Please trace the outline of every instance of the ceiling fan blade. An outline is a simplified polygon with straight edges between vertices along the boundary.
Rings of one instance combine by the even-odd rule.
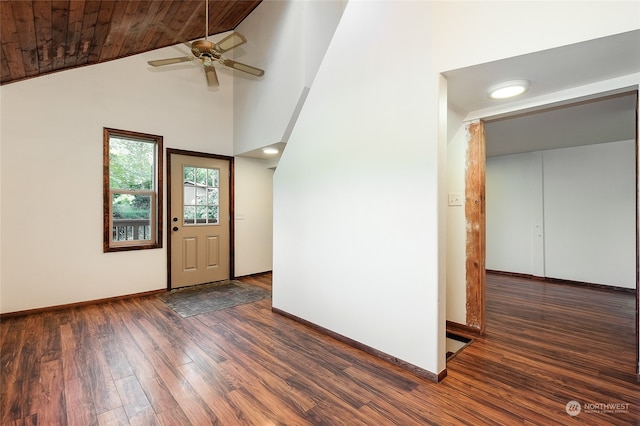
[[[246,38],[241,34],[237,32],[234,32],[229,35],[216,43],[216,48],[219,52],[223,53],[236,47],[247,42]]]
[[[264,76],[264,70],[245,64],[228,59],[224,59],[222,63],[226,66],[231,68],[251,74],[257,76]]]
[[[190,61],[193,59],[189,57],[184,56],[186,57],[181,57],[164,59],[158,60],[148,61],[148,64],[155,67],[173,64]]]
[[[211,65],[212,66],[208,66],[204,65],[205,74],[207,79],[207,83],[209,87],[218,87],[219,85],[217,74],[215,68]]]

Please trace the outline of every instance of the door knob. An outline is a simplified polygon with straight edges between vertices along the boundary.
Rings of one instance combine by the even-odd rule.
[[[173,231],[177,231],[180,229],[176,226],[172,228]]]

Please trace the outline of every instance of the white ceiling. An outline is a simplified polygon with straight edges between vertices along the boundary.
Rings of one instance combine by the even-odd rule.
[[[635,139],[635,115],[636,95],[627,93],[561,107],[548,109],[534,113],[486,122],[487,157],[574,146],[630,140]]]
[[[277,160],[281,157],[282,153],[286,146],[286,142],[279,142],[273,144],[240,154],[237,156],[246,157],[259,159],[266,160]],[[266,148],[274,148],[278,150],[278,154],[267,154],[262,151]]]
[[[444,73],[448,81],[448,105],[465,116],[472,112],[497,110],[500,106],[507,110],[511,101],[499,101],[488,99],[486,90],[491,85],[508,80],[525,79],[531,82],[530,90],[516,100],[522,105],[528,99],[538,99],[559,92],[608,80],[640,73],[640,31],[632,31],[585,42],[451,71]],[[637,89],[637,85],[626,90],[622,88],[616,95],[605,94],[600,98],[564,106],[553,105],[524,113],[520,112],[494,119],[486,115],[487,156],[493,156],[556,148],[634,139],[636,131],[636,93],[629,91]]]

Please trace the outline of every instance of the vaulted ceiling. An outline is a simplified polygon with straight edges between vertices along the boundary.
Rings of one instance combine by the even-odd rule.
[[[205,0],[0,0],[0,84],[6,84],[67,69],[100,63],[204,37],[206,24]],[[524,98],[540,96],[578,86],[640,72],[640,29],[604,38],[447,72],[449,105],[462,112],[490,109],[493,101],[487,99],[485,91],[489,84],[514,77],[530,79],[532,86]],[[554,109],[553,113],[535,113],[518,117],[518,144],[513,143],[513,127],[517,121],[502,119],[487,124],[487,135],[491,137],[487,148],[488,155],[499,155],[543,149],[539,142],[545,138],[541,131],[563,136],[562,143],[568,146],[635,138],[637,94],[628,92],[626,96],[607,97],[585,104]],[[262,0],[209,0],[209,36],[235,29],[259,4]]]
[[[204,37],[206,25],[206,0],[157,0],[153,1],[137,0],[0,0],[0,85],[67,69],[104,62]],[[210,0],[209,5],[209,35],[221,33],[234,29],[263,0]]]

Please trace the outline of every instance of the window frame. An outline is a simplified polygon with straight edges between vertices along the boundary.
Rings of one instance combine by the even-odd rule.
[[[163,178],[163,137],[161,136],[125,130],[114,129],[104,127],[103,132],[103,253],[147,249],[162,248],[163,240]],[[112,189],[110,185],[110,141],[111,137],[116,137],[153,143],[155,148],[154,153],[155,159],[154,163],[155,177],[154,188],[150,190]],[[112,198],[114,193],[124,193],[144,195],[150,195],[152,200],[151,215],[151,240],[141,240],[113,241],[113,207]]]

